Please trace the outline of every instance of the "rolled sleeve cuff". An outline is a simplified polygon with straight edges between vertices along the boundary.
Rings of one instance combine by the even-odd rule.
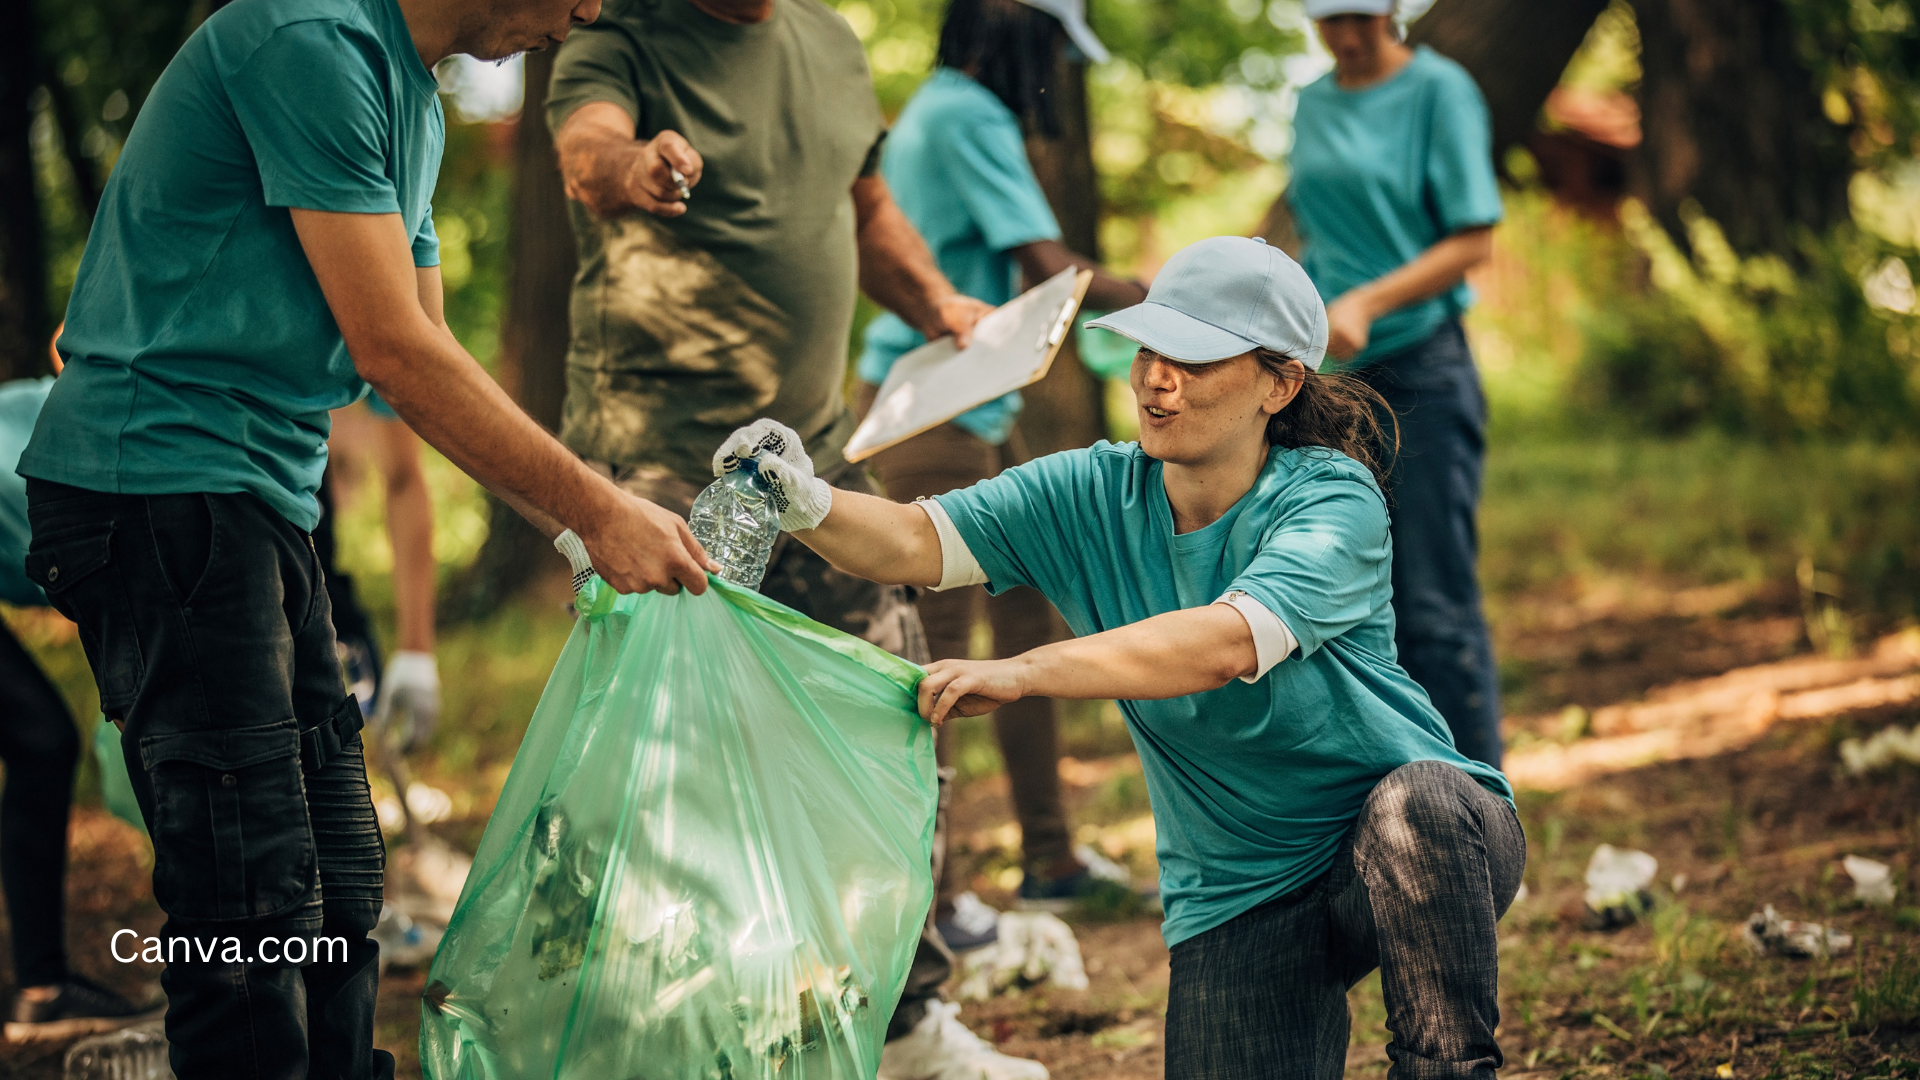
[[[941,550],[942,575],[940,582],[932,590],[939,591],[987,582],[989,578],[954,525],[946,510],[933,500],[922,498],[915,502],[929,517],[935,527]]]
[[[1251,684],[1262,678],[1271,668],[1290,655],[1298,646],[1297,639],[1281,619],[1252,596],[1239,590],[1230,590],[1214,602],[1230,606],[1240,613],[1247,622],[1252,633],[1256,655],[1256,668],[1252,674],[1241,676],[1241,681]]]

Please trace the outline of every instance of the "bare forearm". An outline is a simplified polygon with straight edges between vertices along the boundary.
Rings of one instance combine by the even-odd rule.
[[[1226,605],[1211,605],[1160,615],[1110,631],[1047,645],[1016,657],[1011,662],[1021,664],[1027,696],[1079,699],[1157,700],[1213,690],[1255,669],[1256,661],[1252,634],[1244,617]]]
[[[1491,227],[1481,227],[1456,233],[1439,241],[1399,268],[1351,291],[1351,295],[1362,301],[1369,318],[1376,319],[1390,312],[1437,295],[1457,285],[1471,268],[1488,258],[1491,252]]]
[[[597,217],[606,219],[636,208],[630,178],[642,155],[642,144],[635,141],[630,133],[624,137],[600,127],[568,125],[556,143],[567,195],[582,204]]]
[[[435,639],[434,611],[436,571],[433,549],[433,507],[420,462],[416,437],[401,424],[386,424],[383,437],[385,455],[387,528],[394,558],[394,582],[398,645],[402,651],[432,652]]]
[[[830,512],[817,528],[792,534],[844,573],[886,584],[901,584],[928,587],[939,584],[942,576],[939,538],[926,512],[918,507],[873,496],[835,489]]]
[[[1021,269],[1029,288],[1070,267],[1092,271],[1093,275],[1084,301],[1087,307],[1097,310],[1115,310],[1141,303],[1146,299],[1147,287],[1139,282],[1121,278],[1109,272],[1090,259],[1074,252],[1059,241],[1038,241],[1009,251]]]
[[[923,238],[875,178],[865,178],[855,184],[854,193],[859,224],[859,276],[861,289],[878,305],[892,312],[931,339],[945,333],[938,305],[957,293],[939,269]]]

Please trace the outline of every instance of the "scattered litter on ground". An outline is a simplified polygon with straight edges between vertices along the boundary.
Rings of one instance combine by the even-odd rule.
[[[1616,848],[1602,843],[1595,850],[1589,862],[1585,877],[1587,888],[1585,895],[1586,913],[1584,924],[1588,929],[1608,930],[1631,925],[1652,903],[1652,896],[1648,889],[1658,871],[1658,863],[1654,856],[1643,851]]]
[[[1798,958],[1828,958],[1848,951],[1854,942],[1851,935],[1813,923],[1781,918],[1772,905],[1766,905],[1763,912],[1755,912],[1743,926],[1743,939],[1756,954]]]
[[[998,941],[964,955],[965,974],[957,995],[964,1000],[985,1000],[1004,992],[1029,988],[1043,982],[1062,990],[1085,990],[1089,986],[1079,948],[1071,928],[1056,916],[1042,912],[1004,912],[998,916]]]
[[[973,891],[967,891],[956,896],[953,901],[954,909],[953,922],[964,931],[975,936],[983,936],[996,927],[1000,916],[998,911],[981,901]]]
[[[1855,855],[1847,855],[1842,861],[1845,870],[1855,885],[1854,897],[1864,903],[1876,906],[1890,905],[1895,898],[1895,888],[1892,878],[1892,868],[1887,864]]]
[[[472,867],[472,859],[430,833],[418,829],[416,837],[394,849],[387,870],[387,890],[389,902],[412,919],[447,925]]]
[[[1899,763],[1920,764],[1920,724],[1910,729],[1890,726],[1865,739],[1849,738],[1840,743],[1839,752],[1845,772],[1857,778],[1888,769]]]
[[[414,920],[392,904],[383,904],[378,924],[370,936],[379,946],[379,968],[382,975],[390,965],[425,969],[430,963],[445,931],[444,925]]]

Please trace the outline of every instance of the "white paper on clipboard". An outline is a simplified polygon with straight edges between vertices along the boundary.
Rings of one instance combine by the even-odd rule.
[[[1092,275],[1070,267],[985,316],[976,326],[968,349],[958,350],[947,336],[904,354],[894,363],[871,408],[844,450],[847,461],[858,462],[978,406],[1044,378],[1068,332]]]

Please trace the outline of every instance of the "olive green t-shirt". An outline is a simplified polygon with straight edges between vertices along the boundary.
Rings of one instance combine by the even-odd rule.
[[[843,18],[819,0],[776,0],[767,22],[739,26],[713,19],[685,0],[608,0],[598,21],[575,29],[557,57],[546,109],[554,132],[583,104],[605,100],[628,111],[642,140],[669,129],[681,133],[704,158],[704,173],[682,217],[662,220],[640,210],[597,222],[576,202],[571,208],[580,264],[573,288],[563,442],[586,458],[618,464],[664,467],[695,483],[710,478],[711,453],[734,428],[765,415],[798,430],[822,471],[835,467],[852,426],[842,396],[858,270],[852,184],[876,171],[885,127],[860,42]]]

